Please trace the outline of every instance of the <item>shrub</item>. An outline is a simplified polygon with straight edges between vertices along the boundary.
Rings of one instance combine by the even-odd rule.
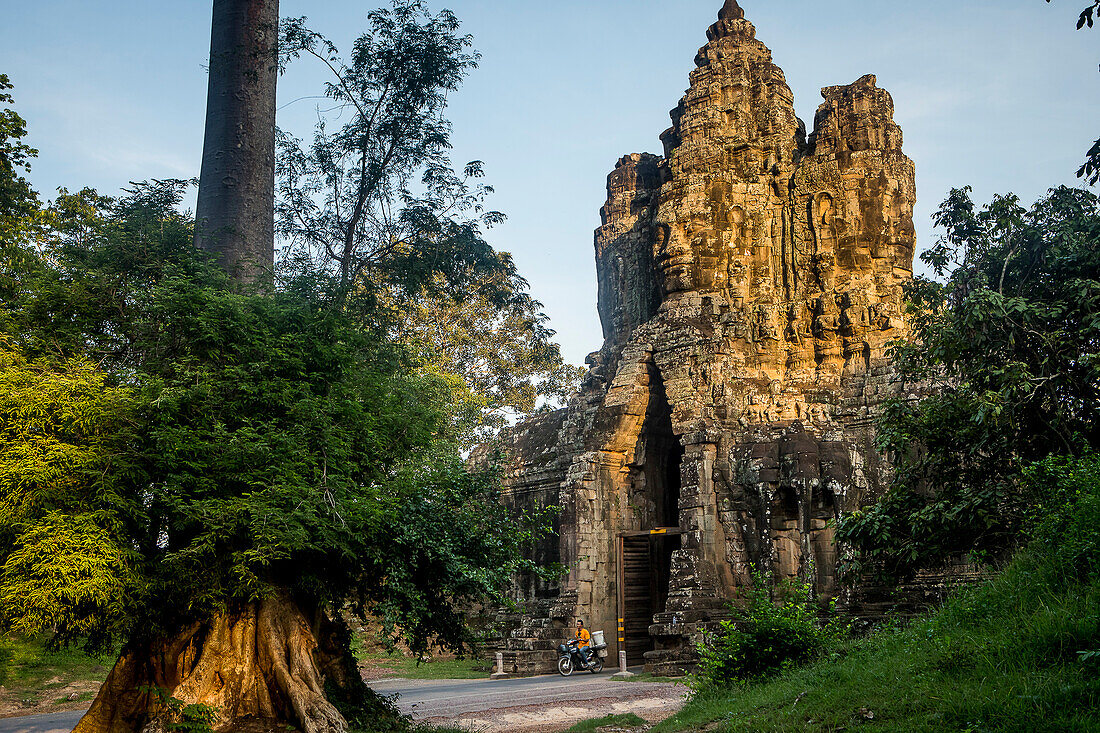
[[[171,695],[167,689],[154,686],[142,686],[138,690],[151,695],[158,701],[159,709],[154,718],[167,733],[213,733],[213,725],[218,721],[218,709],[204,704],[187,704]]]
[[[1100,573],[1100,454],[1088,454],[1082,457],[1054,456],[1028,466],[1024,472],[1024,484],[1034,499],[1032,535],[1035,549],[1048,557],[1057,570],[1081,580],[1095,579]]]
[[[766,582],[760,575],[753,573],[753,586],[748,595],[748,605],[743,608],[733,607],[734,617],[721,623],[718,630],[698,649],[701,661],[691,685],[697,690],[753,681],[771,676],[789,667],[811,661],[836,645],[847,632],[847,625],[836,619],[822,622],[810,583],[794,585],[777,601],[773,601]]]

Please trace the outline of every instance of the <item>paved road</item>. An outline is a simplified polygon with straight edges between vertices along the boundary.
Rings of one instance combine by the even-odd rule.
[[[85,711],[75,711],[8,718],[0,718],[0,733],[70,733]]]
[[[620,698],[633,697],[645,691],[652,683],[618,682],[609,680],[610,671],[597,675],[586,673],[564,677],[556,675],[493,681],[487,680],[447,680],[425,681],[400,680],[371,682],[371,687],[383,695],[400,694],[397,703],[403,713],[410,714],[419,720],[443,717],[453,718],[468,713],[497,709],[562,702],[577,702],[602,698]]]
[[[586,673],[563,677],[557,675],[494,681],[486,680],[437,680],[433,681],[393,680],[371,682],[370,686],[382,695],[399,694],[397,702],[400,709],[418,720],[437,718],[455,718],[468,713],[481,713],[487,711],[566,702],[580,702],[605,698],[632,698],[644,693],[651,683],[616,682],[609,680],[610,670],[598,675]],[[0,719],[0,733],[70,733],[84,712],[76,711]]]

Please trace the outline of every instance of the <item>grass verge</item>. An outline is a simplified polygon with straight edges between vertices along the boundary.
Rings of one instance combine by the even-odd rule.
[[[375,677],[380,674],[384,677],[390,677],[422,680],[441,679],[474,679],[487,678],[490,673],[488,661],[476,659],[455,660],[451,659],[425,661],[418,665],[416,660],[399,654],[388,655],[383,653],[358,655],[359,662],[371,668]]]
[[[90,701],[113,665],[117,654],[89,655],[77,648],[51,649],[44,637],[11,636],[0,637],[0,714],[19,712],[44,712],[60,706],[86,703]]]
[[[564,733],[592,733],[600,728],[611,727],[636,727],[648,725],[647,721],[631,713],[624,714],[610,715],[600,718],[591,719],[579,722],[568,729]]]
[[[686,684],[685,677],[676,677],[656,676],[645,672],[637,673],[632,677],[627,678],[622,681],[632,682],[655,683],[663,683]]]
[[[1100,654],[1090,654],[1100,648],[1100,581],[1081,580],[1030,552],[1022,554],[998,577],[960,593],[935,614],[908,627],[883,629],[868,638],[849,642],[825,660],[785,673],[775,680],[697,695],[682,711],[651,729],[655,733],[678,731],[826,732],[855,729],[908,733],[952,731],[967,732],[1100,731]]]

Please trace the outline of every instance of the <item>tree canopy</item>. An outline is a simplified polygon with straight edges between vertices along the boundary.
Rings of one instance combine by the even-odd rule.
[[[290,241],[294,252],[334,270],[345,287],[369,288],[382,282],[402,285],[413,294],[440,274],[452,276],[443,282],[459,280],[467,267],[488,271],[511,264],[495,255],[481,238],[478,224],[491,225],[503,217],[497,212],[485,212],[482,205],[491,188],[468,185],[484,174],[480,162],[468,163],[461,178],[455,174],[449,158],[450,124],[445,115],[448,93],[453,92],[478,61],[469,35],[458,35],[459,20],[447,9],[433,16],[420,0],[394,0],[392,7],[368,13],[370,29],[357,39],[346,63],[333,43],[306,26],[306,18],[286,19],[281,27],[281,50],[284,64],[303,55],[317,59],[333,73],[324,92],[336,105],[334,122],[323,116],[309,145],[282,131],[279,136],[279,202],[277,220],[279,232]],[[413,192],[418,175],[421,188]]]
[[[1100,447],[1100,199],[1090,191],[1059,187],[1026,210],[1013,195],[995,197],[986,207],[976,208],[966,188],[953,190],[934,217],[946,234],[921,257],[944,282],[917,277],[910,292],[914,340],[895,346],[894,358],[904,376],[929,393],[918,401],[898,400],[888,406],[880,423],[878,446],[894,459],[897,474],[884,501],[842,521],[837,537],[858,551],[854,569],[874,569],[902,575],[971,551],[991,557],[1014,547],[1042,497],[1021,477],[1027,465],[1053,455],[1081,456]]]
[[[0,236],[6,241],[14,236],[14,224],[34,213],[37,198],[23,174],[30,171],[30,160],[37,156],[37,151],[21,141],[27,133],[25,120],[10,106],[14,101],[10,91],[13,87],[7,74],[0,74],[0,105],[5,105],[0,111]]]
[[[63,636],[154,633],[284,587],[313,604],[354,607],[401,628],[419,652],[436,640],[459,647],[467,640],[462,603],[504,590],[526,530],[512,525],[495,499],[492,474],[468,473],[448,431],[452,384],[416,368],[402,351],[327,302],[310,276],[293,279],[266,296],[234,293],[225,275],[191,247],[191,221],[176,211],[182,184],[166,182],[138,187],[119,200],[88,193],[61,196],[51,209],[56,228],[31,286],[4,306],[9,330],[0,377],[6,387],[1,414],[0,479],[8,488],[2,519],[3,594],[25,600],[4,607],[22,627],[56,627]],[[101,549],[63,572],[88,564],[87,598],[78,603],[42,569],[48,553],[77,553],[93,540]]]
[[[450,124],[445,116],[447,97],[479,62],[470,35],[459,35],[459,20],[447,9],[433,15],[421,0],[394,0],[391,7],[368,13],[370,27],[355,43],[346,61],[332,42],[308,28],[306,18],[287,19],[280,30],[283,64],[304,57],[321,63],[332,75],[324,90],[334,105],[320,120],[309,144],[285,132],[279,132],[277,229],[287,243],[286,260],[309,265],[333,277],[334,293],[347,307],[365,309],[369,318],[417,355],[422,367],[462,385],[458,422],[466,433],[465,447],[484,439],[516,415],[533,411],[541,400],[562,400],[577,388],[582,371],[564,363],[539,302],[532,298],[509,253],[494,250],[484,239],[482,230],[504,220],[502,214],[485,207],[493,188],[480,182],[485,174],[481,161],[468,162],[458,174],[450,161]]]

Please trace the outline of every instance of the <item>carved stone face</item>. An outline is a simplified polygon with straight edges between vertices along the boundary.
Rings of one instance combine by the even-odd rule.
[[[733,277],[747,278],[742,267],[731,273],[731,263],[737,259],[735,244],[745,235],[744,213],[740,208],[728,209],[721,202],[705,214],[701,213],[684,222],[658,224],[655,236],[654,259],[659,271],[662,286],[667,294],[704,289],[724,289],[731,286]],[[731,247],[734,255],[731,260]]]
[[[657,227],[655,250],[655,260],[660,272],[663,286],[666,293],[673,293],[693,290],[697,288],[695,254],[681,227],[671,228],[664,223]]]
[[[896,183],[892,182],[885,191],[883,198],[883,216],[887,241],[893,251],[895,264],[900,264],[904,266],[912,259],[914,252],[914,228],[912,214],[912,207],[906,205],[906,199],[900,191]]]
[[[665,293],[678,293],[691,290],[692,284],[691,272],[693,267],[691,252],[679,238],[673,238],[671,230],[668,225],[658,225],[657,230],[657,241],[653,251],[653,259],[657,261],[657,266],[661,274],[661,282]]]

